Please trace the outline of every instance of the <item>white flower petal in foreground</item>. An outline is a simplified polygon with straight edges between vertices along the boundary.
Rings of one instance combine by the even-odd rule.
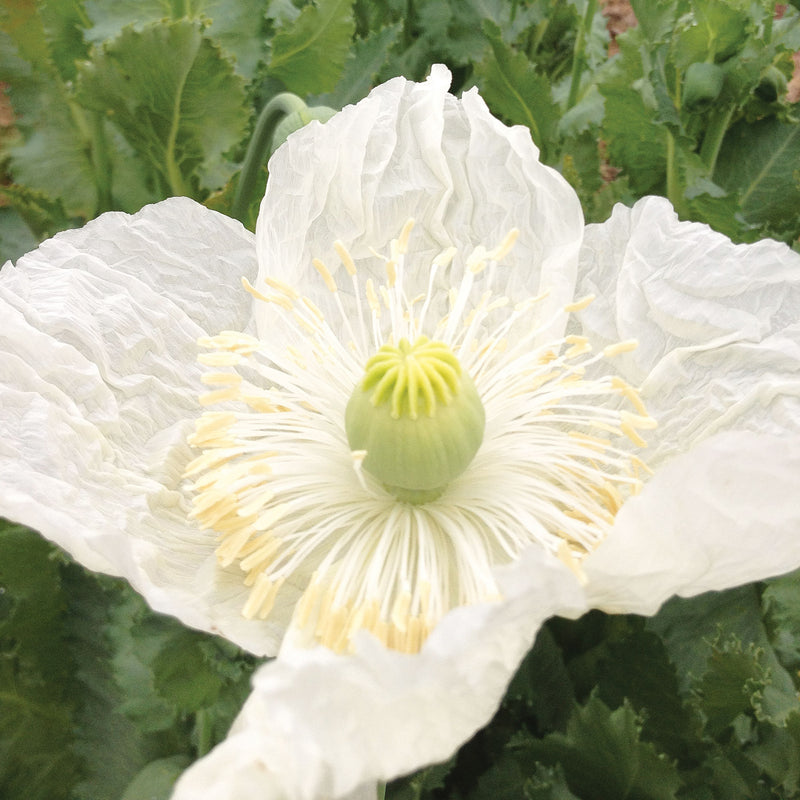
[[[773,241],[738,247],[705,226],[678,222],[668,202],[650,197],[630,209],[618,207],[608,224],[587,227],[577,291],[597,293],[597,300],[574,317],[575,335],[586,335],[602,346],[621,339],[638,338],[641,347],[613,357],[616,372],[639,387],[648,408],[659,407],[660,426],[646,435],[656,441],[653,477],[619,509],[604,541],[581,562],[587,581],[583,595],[567,569],[529,548],[514,565],[494,570],[504,602],[454,610],[438,624],[418,656],[409,657],[376,647],[370,639],[356,639],[357,655],[335,658],[323,650],[292,650],[259,672],[252,694],[225,743],[186,772],[177,786],[175,800],[189,798],[205,787],[212,798],[257,797],[252,785],[268,796],[341,797],[372,780],[389,778],[449,755],[459,742],[457,733],[477,729],[493,710],[491,685],[504,685],[505,666],[522,656],[521,640],[529,622],[556,613],[573,617],[585,605],[619,612],[652,613],[672,594],[692,595],[791,570],[800,564],[800,433],[800,330],[796,311],[800,306],[800,257]],[[648,309],[645,290],[652,298],[682,291],[669,316],[663,303]],[[294,763],[298,765],[294,783],[272,765]],[[645,270],[639,291],[628,291],[631,273]],[[671,383],[682,388],[679,398],[661,399]],[[324,683],[333,670],[337,676],[335,694]],[[227,764],[235,775],[233,784],[220,778]],[[586,370],[591,375],[606,363],[600,360]],[[482,641],[479,648],[469,642],[473,634]]]
[[[705,227],[678,223],[664,201],[645,200],[584,234],[577,197],[556,173],[541,165],[526,130],[501,126],[473,91],[456,101],[442,67],[425,84],[391,80],[323,126],[313,124],[291,137],[273,158],[255,240],[236,224],[181,198],[132,215],[106,215],[83,229],[59,235],[0,274],[0,381],[0,514],[38,528],[92,568],[125,576],[157,608],[260,653],[282,653],[263,669],[229,738],[183,775],[176,798],[338,797],[446,757],[489,719],[542,622],[553,613],[576,617],[590,606],[649,613],[675,591],[687,595],[784,572],[800,564],[800,508],[797,504],[800,257],[774,242],[739,248]],[[443,343],[474,382],[485,413],[485,431],[475,458],[445,484],[400,485],[350,447],[344,412],[371,356],[390,344],[382,369],[423,335]],[[440,345],[425,397],[415,406],[400,369],[382,389],[399,415],[447,405],[460,380]],[[208,414],[197,420],[203,380]],[[204,369],[196,363],[196,339],[204,345]]]

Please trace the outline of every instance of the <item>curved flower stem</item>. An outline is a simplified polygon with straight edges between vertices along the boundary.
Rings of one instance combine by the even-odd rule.
[[[386,792],[386,784],[382,782],[378,782],[376,789],[376,796],[377,800],[385,800]]]
[[[567,103],[566,110],[571,109],[577,102],[581,78],[585,64],[584,54],[585,48],[587,31],[591,28],[592,23],[597,7],[597,0],[589,0],[584,16],[579,27],[574,47],[570,87]]]
[[[270,100],[261,112],[257,121],[246,153],[231,209],[231,216],[244,223],[245,217],[261,175],[261,170],[267,155],[274,131],[281,118],[294,112],[306,109],[306,104],[297,96],[289,92],[279,94]]]

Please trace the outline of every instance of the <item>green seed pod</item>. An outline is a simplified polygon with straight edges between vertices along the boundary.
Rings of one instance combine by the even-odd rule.
[[[682,106],[689,111],[705,111],[719,97],[724,81],[724,71],[716,64],[704,62],[695,62],[690,65],[685,74]]]
[[[485,421],[484,409],[471,378],[462,368],[454,353],[446,344],[421,336],[413,344],[403,338],[397,346],[385,345],[367,363],[364,377],[355,388],[346,409],[345,424],[350,449],[367,451],[362,467],[379,480],[385,488],[399,499],[414,504],[429,502],[439,496],[450,482],[467,468],[482,443]]]

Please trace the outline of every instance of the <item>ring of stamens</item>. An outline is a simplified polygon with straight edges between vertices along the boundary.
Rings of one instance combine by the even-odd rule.
[[[583,336],[566,336],[543,345],[539,339],[555,320],[540,317],[542,294],[512,305],[507,297],[494,295],[491,277],[517,237],[514,231],[495,249],[478,248],[465,259],[461,282],[448,293],[446,309],[437,308],[438,294],[432,287],[457,254],[450,248],[431,262],[427,291],[410,299],[406,294],[405,261],[412,227],[409,222],[384,259],[386,280],[377,286],[370,277],[362,287],[358,268],[341,241],[334,245],[353,290],[349,306],[342,298],[336,278],[320,260],[314,263],[339,313],[340,335],[316,305],[295,288],[269,276],[259,288],[243,283],[255,300],[269,304],[300,336],[292,347],[232,332],[202,339],[200,361],[210,369],[203,379],[211,390],[200,398],[205,407],[225,403],[226,409],[202,414],[189,443],[203,451],[185,470],[194,481],[193,518],[218,534],[217,556],[222,569],[238,564],[250,593],[242,611],[249,618],[267,618],[286,582],[304,589],[290,622],[298,635],[340,651],[349,648],[357,631],[367,630],[395,649],[416,652],[441,617],[455,606],[492,600],[500,596],[492,568],[515,560],[525,548],[537,543],[555,554],[581,579],[580,560],[603,540],[626,498],[640,490],[647,468],[632,450],[645,445],[640,432],[655,427],[636,389],[616,376],[589,378],[596,364],[635,347],[636,342],[620,342],[596,354]],[[366,453],[348,448],[343,416],[352,387],[363,378],[365,365],[384,346],[416,341],[423,335],[447,345],[474,383],[487,413],[484,442],[468,469],[425,505],[401,504],[363,468]],[[578,314],[592,299],[587,297],[563,309]]]

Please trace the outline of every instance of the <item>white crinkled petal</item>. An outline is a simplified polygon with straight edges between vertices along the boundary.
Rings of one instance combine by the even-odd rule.
[[[476,246],[494,247],[515,227],[522,232],[512,251],[504,258],[492,285],[515,300],[549,289],[548,308],[555,310],[572,301],[578,250],[584,226],[581,209],[575,192],[556,171],[541,164],[527,128],[507,127],[493,117],[474,89],[458,100],[448,92],[451,76],[443,66],[434,66],[426,83],[414,83],[398,77],[378,87],[356,106],[350,106],[323,125],[314,122],[292,135],[270,160],[270,176],[256,232],[260,273],[284,280],[310,294],[332,321],[339,316],[311,262],[318,257],[335,273],[348,312],[353,312],[352,288],[335,252],[333,242],[341,239],[353,255],[360,274],[384,279],[383,264],[370,253],[373,248],[383,254],[409,218],[415,219],[406,266],[408,297],[426,289],[431,260],[449,246],[459,248],[453,269],[459,276],[465,260]],[[257,310],[261,336],[275,323],[267,307]],[[454,282],[443,274],[441,284],[447,288]]]
[[[679,221],[669,202],[661,198],[644,198],[631,209],[618,205],[607,223],[587,226],[582,250],[578,294],[596,293],[597,300],[578,316],[582,331],[597,346],[632,338],[639,340],[639,348],[614,360],[614,369],[639,388],[651,414],[660,424],[648,437],[647,463],[654,466],[717,432],[736,428],[780,435],[787,431],[800,431],[800,256],[781,243],[765,240],[752,245],[735,245],[705,225]]]
[[[213,532],[201,532],[186,516],[191,507],[182,471],[194,453],[185,442],[200,411],[197,398],[203,390],[196,338],[227,328],[252,329],[252,305],[239,280],[255,273],[254,239],[240,224],[183,197],[146,207],[137,214],[108,213],[81,229],[63,232],[0,272],[0,375],[3,409],[0,419],[0,515],[37,529],[89,568],[126,577],[155,609],[175,615],[189,625],[222,634],[257,653],[273,652],[281,634],[277,626],[247,624],[240,616],[246,593],[237,570],[221,571],[216,567]]]
[[[794,570],[800,565],[800,435],[777,437],[745,431],[730,431],[711,438],[660,468],[639,495],[624,504],[606,541],[583,562],[588,581],[586,589],[591,605],[613,613],[653,614],[672,595],[690,596],[711,590],[720,590]]]
[[[669,202],[661,198],[644,198],[631,209],[619,205],[606,223],[586,227],[577,292],[597,294],[595,302],[577,316],[582,331],[597,347],[625,339],[637,339],[640,347],[613,360],[615,370],[638,388],[659,428],[645,433],[649,446],[641,455],[655,472],[640,495],[624,504],[606,541],[585,562],[592,604],[610,611],[652,613],[670,596],[724,588],[787,571],[800,564],[800,454],[800,257],[783,244],[766,240],[753,245],[735,245],[705,225],[679,221]]]
[[[279,658],[261,668],[254,678],[254,689],[225,741],[184,773],[174,791],[173,800],[192,800],[200,796],[217,800],[307,800],[345,797],[362,785],[390,779],[430,763],[445,760],[495,713],[506,687],[545,619],[557,613],[575,617],[586,609],[584,596],[567,568],[538,548],[532,548],[514,565],[498,571],[505,602],[455,609],[436,627],[419,654],[409,656],[383,648],[367,634],[362,634],[356,655],[338,656],[323,648],[282,651]]]

